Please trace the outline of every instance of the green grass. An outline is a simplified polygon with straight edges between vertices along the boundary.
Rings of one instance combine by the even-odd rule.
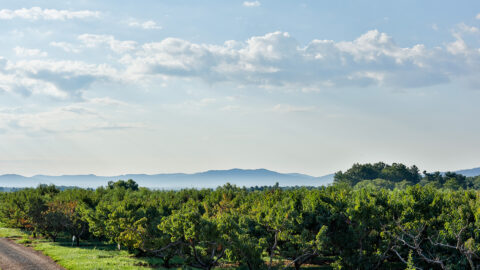
[[[164,268],[155,267],[162,263],[162,259],[150,258],[136,258],[134,257],[126,251],[122,251],[112,250],[109,245],[92,246],[92,245],[76,247],[65,245],[67,243],[55,243],[44,241],[37,241],[34,247],[37,250],[41,251],[48,256],[67,269],[78,270],[103,269],[120,269],[124,270],[145,269],[145,265],[155,269],[162,269]]]
[[[1,223],[0,226],[0,237],[7,238],[22,238],[26,236],[28,236],[28,234],[18,229],[7,228],[1,227]]]
[[[150,269],[165,269],[160,267],[162,260],[158,258],[137,258],[125,251],[117,251],[114,246],[98,242],[82,242],[80,247],[71,247],[71,242],[61,241],[55,243],[42,239],[33,239],[29,237],[28,233],[17,229],[6,228],[0,227],[0,237],[13,239],[18,243],[28,245],[50,257],[60,265],[67,269],[76,270],[111,269],[119,270]]]

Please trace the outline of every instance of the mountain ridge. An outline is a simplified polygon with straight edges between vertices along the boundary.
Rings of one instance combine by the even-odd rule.
[[[29,177],[13,174],[0,175],[0,186],[7,187],[31,187],[40,184],[53,184],[57,185],[87,187],[93,188],[106,185],[110,181],[133,179],[141,186],[152,188],[165,189],[194,188],[214,188],[229,183],[239,186],[244,186],[248,187],[273,185],[277,182],[282,186],[317,186],[326,185],[333,182],[333,174],[316,177],[304,174],[296,173],[281,173],[265,169],[244,169],[234,168],[227,170],[210,170],[202,172],[192,173],[171,173],[149,174],[125,174],[114,176],[98,176],[94,174],[68,175],[51,176],[39,174]]]
[[[180,173],[136,174],[123,174],[115,176],[101,176],[93,174],[65,175],[53,176],[40,174],[28,177],[17,174],[8,174],[0,175],[0,187],[34,187],[40,184],[54,184],[58,186],[75,186],[87,188],[94,188],[107,185],[109,181],[134,179],[141,186],[150,188],[163,189],[198,188],[214,188],[229,183],[239,186],[251,187],[258,186],[269,186],[273,185],[277,182],[282,186],[319,186],[331,184],[333,181],[334,173],[318,177],[299,173],[282,173],[262,168],[256,169],[247,169],[233,168],[226,170],[210,170],[194,173]],[[480,167],[460,170],[454,171],[469,177],[480,175]]]
[[[457,173],[463,174],[464,175],[468,177],[479,176],[480,174],[480,167],[475,167],[477,168],[465,169],[454,171]]]

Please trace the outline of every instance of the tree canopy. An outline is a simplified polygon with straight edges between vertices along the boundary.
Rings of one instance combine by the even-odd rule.
[[[52,185],[0,193],[0,221],[7,226],[24,229],[36,236],[41,235],[54,241],[60,237],[75,236],[80,241],[91,239],[107,241],[138,256],[155,256],[161,258],[165,267],[182,265],[202,269],[233,266],[245,269],[282,269],[289,266],[299,270],[304,264],[327,265],[339,269],[477,269],[480,264],[480,235],[478,231],[480,216],[480,191],[474,190],[479,187],[480,177],[467,177],[454,173],[420,173],[416,166],[408,167],[402,164],[355,164],[350,170],[336,173],[334,185],[317,188],[283,188],[277,185],[255,189],[243,188],[228,184],[214,189],[186,189],[175,191],[150,190],[139,186],[133,180],[109,182],[107,187],[94,190],[76,189],[60,190]]]

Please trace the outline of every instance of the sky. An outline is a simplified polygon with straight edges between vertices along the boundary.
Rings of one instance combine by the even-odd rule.
[[[296,172],[319,176],[348,168],[355,162],[401,162],[427,171],[464,169],[480,166],[480,1],[407,0],[401,1],[367,0],[363,1],[273,0],[246,1],[144,0],[8,1],[0,0],[0,174],[14,173],[23,175],[48,174],[52,175],[77,174],[117,175],[127,173],[197,172],[213,169],[248,168],[265,168],[281,172]]]

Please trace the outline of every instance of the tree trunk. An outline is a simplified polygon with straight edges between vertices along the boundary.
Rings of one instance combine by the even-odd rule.
[[[78,247],[80,244],[80,238],[78,237],[76,237],[76,246]]]
[[[294,267],[296,270],[300,270],[301,268],[301,262],[297,261],[294,262]]]
[[[170,268],[170,262],[169,264],[170,258],[168,257],[164,257],[163,260],[163,266],[166,268]]]
[[[270,254],[270,261],[268,269],[271,269],[272,268],[274,252],[277,245],[277,239],[279,231],[275,231],[274,238],[274,243],[272,247],[271,248],[269,256]]]

